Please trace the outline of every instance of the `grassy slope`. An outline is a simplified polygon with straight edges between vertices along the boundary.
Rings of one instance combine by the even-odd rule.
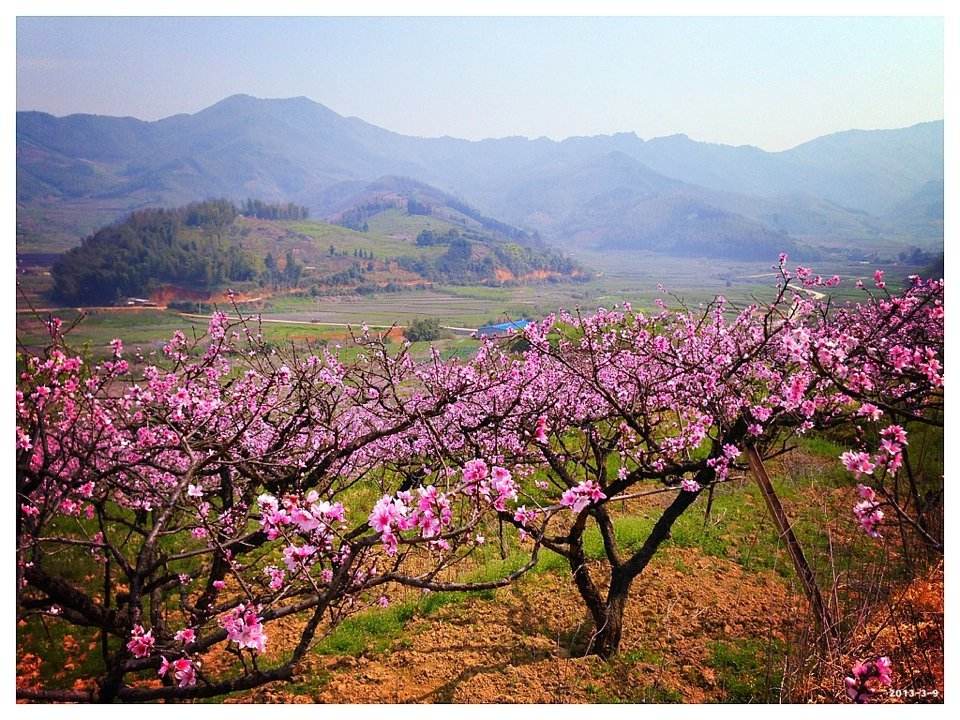
[[[397,238],[403,238],[412,242],[422,230],[430,229],[438,233],[444,233],[451,229],[463,229],[457,225],[441,218],[422,215],[409,215],[403,209],[391,208],[375,215],[367,219],[368,231],[372,234]]]
[[[347,252],[351,257],[354,250],[360,249],[381,259],[389,257],[414,257],[422,255],[438,254],[437,248],[421,248],[414,243],[416,233],[409,239],[397,237],[388,229],[371,229],[367,232],[359,232],[337,225],[312,220],[296,222],[286,221],[277,224],[296,233],[307,236],[315,242],[321,256],[328,251],[331,244],[339,252]]]

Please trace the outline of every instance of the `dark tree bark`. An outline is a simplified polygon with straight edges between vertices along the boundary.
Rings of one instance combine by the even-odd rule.
[[[598,522],[612,569],[610,584],[605,598],[590,576],[582,543],[583,527],[587,513],[583,513],[584,522],[578,522],[571,533],[571,550],[569,560],[575,584],[585,604],[589,610],[595,626],[594,633],[586,650],[587,654],[595,654],[604,659],[609,659],[618,654],[623,632],[623,617],[633,580],[642,573],[665,540],[669,538],[671,529],[675,522],[695,501],[700,493],[681,490],[657,521],[643,545],[633,556],[622,562],[619,557],[611,527],[604,527],[610,521],[604,509],[599,513]],[[706,486],[714,477],[713,469],[704,468],[695,477],[702,486]]]

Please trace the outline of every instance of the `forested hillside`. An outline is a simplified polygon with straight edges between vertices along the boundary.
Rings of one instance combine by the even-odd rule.
[[[54,295],[60,301],[81,304],[108,304],[132,295],[148,295],[151,289],[162,283],[173,283],[207,291],[226,281],[245,281],[255,279],[261,264],[237,244],[226,240],[225,232],[237,216],[237,208],[223,200],[195,203],[176,209],[151,209],[135,212],[121,222],[103,228],[64,255],[53,267]]]
[[[367,217],[375,227],[364,232],[322,222],[306,220],[307,208],[290,203],[272,203],[248,199],[238,207],[225,199],[197,202],[175,209],[147,209],[134,212],[121,221],[102,228],[59,258],[52,268],[54,301],[79,305],[113,304],[131,296],[148,297],[163,287],[165,300],[201,297],[239,284],[260,294],[280,292],[308,292],[312,295],[393,291],[435,283],[492,285],[585,278],[588,272],[567,257],[510,227],[486,217],[486,226],[457,213],[455,217],[411,198],[401,209],[392,205]],[[493,233],[483,227],[506,227],[510,236]]]

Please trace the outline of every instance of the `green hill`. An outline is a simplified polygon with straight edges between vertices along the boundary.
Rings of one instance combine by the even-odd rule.
[[[77,305],[111,304],[132,297],[162,295],[163,303],[183,299],[196,300],[232,289],[258,295],[289,292],[307,292],[317,295],[398,290],[427,286],[433,283],[497,285],[587,278],[586,270],[561,254],[544,246],[528,245],[444,219],[391,207],[369,217],[374,227],[364,232],[317,220],[305,219],[302,206],[260,204],[261,210],[247,212],[253,201],[241,205],[247,215],[227,200],[193,203],[176,209],[154,208],[135,212],[120,222],[105,226],[59,258],[52,269],[54,300]]]

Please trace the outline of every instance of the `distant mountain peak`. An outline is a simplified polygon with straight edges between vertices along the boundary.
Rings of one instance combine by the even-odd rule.
[[[200,114],[212,111],[222,111],[255,109],[292,108],[319,110],[341,118],[336,112],[306,96],[302,96],[275,98],[264,98],[242,93],[238,93],[229,96],[209,106],[198,111],[193,114]]]
[[[625,239],[630,226],[676,216],[680,196],[698,198],[697,222],[688,231],[708,235],[710,221],[775,239],[737,216],[791,234],[831,239],[831,232],[845,232],[844,239],[874,237],[900,227],[892,210],[905,201],[927,214],[914,224],[935,241],[943,226],[925,222],[936,198],[915,197],[926,182],[943,178],[943,122],[933,121],[898,130],[856,131],[825,136],[788,151],[773,153],[754,147],[700,142],[683,133],[645,140],[630,132],[555,140],[517,136],[473,141],[446,137],[420,138],[393,132],[358,119],[343,116],[306,96],[266,99],[239,92],[197,112],[150,122],[90,115],[58,118],[45,113],[17,112],[17,199],[19,208],[55,207],[43,221],[29,225],[24,213],[17,232],[45,232],[58,221],[59,204],[72,204],[79,219],[59,220],[71,242],[105,216],[105,200],[117,216],[136,206],[181,204],[206,197],[258,198],[268,202],[292,202],[309,207],[315,217],[339,211],[358,194],[375,192],[377,186],[405,192],[450,194],[436,202],[469,204],[468,211],[568,241],[573,234],[616,226]],[[723,209],[726,215],[711,215],[708,207]]]

